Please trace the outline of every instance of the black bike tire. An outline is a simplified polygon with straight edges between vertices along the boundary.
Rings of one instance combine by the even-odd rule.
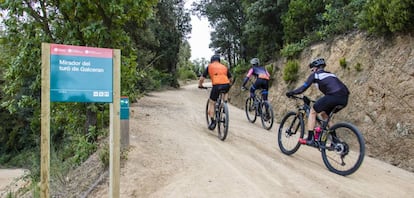
[[[254,123],[256,121],[257,117],[257,112],[256,108],[254,111],[254,115],[252,118],[251,115],[249,113],[249,109],[251,109],[251,106],[254,105],[254,99],[250,97],[249,96],[246,100],[245,105],[245,111],[247,118],[249,122]]]
[[[305,127],[303,118],[301,116],[297,116],[296,112],[291,111],[291,112],[286,113],[282,120],[279,126],[278,133],[278,145],[282,153],[286,154],[287,155],[291,155],[295,153],[300,147],[301,145],[299,141],[299,138],[303,138],[305,129],[303,128]],[[294,119],[294,120],[296,124],[297,120],[300,128],[299,131],[299,135],[298,139],[293,139],[289,142],[293,144],[292,148],[287,148],[287,145],[285,145],[283,140],[282,139],[285,135],[285,131],[283,131],[283,129],[285,125],[289,118]]]
[[[229,113],[227,103],[222,103],[222,104],[219,109],[219,118],[217,118],[218,130],[218,138],[223,141],[226,139],[228,133],[229,121]],[[223,119],[223,113],[225,117],[224,121]],[[224,126],[223,127],[223,128],[220,127]]]
[[[266,124],[267,121],[265,120],[263,111],[262,109],[261,118],[262,125],[264,129],[269,130],[272,128],[274,121],[274,114],[272,106],[268,101],[265,101],[261,104],[261,109],[262,107],[262,106],[266,106],[267,103],[268,112],[270,113],[270,122],[268,127]]]
[[[210,125],[211,121],[210,117],[208,113],[209,99],[207,99],[207,101],[205,111],[207,126],[208,127]]]
[[[343,122],[339,123],[337,123],[333,125],[330,129],[330,130],[335,131],[341,131],[337,129],[343,128],[347,128],[350,132],[354,133],[355,137],[357,137],[357,141],[359,145],[359,153],[358,158],[355,163],[351,168],[344,170],[339,170],[333,165],[331,163],[328,156],[327,157],[326,141],[322,142],[322,147],[321,152],[323,161],[325,165],[330,171],[335,173],[339,175],[346,176],[352,174],[356,171],[358,170],[362,163],[365,155],[365,142],[363,137],[361,133],[358,129],[358,128],[353,125],[349,123]]]

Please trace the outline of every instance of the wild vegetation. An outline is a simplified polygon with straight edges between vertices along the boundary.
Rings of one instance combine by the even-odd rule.
[[[33,0],[11,1],[0,0],[2,20],[0,36],[0,105],[0,117],[2,121],[0,128],[0,165],[5,166],[16,166],[31,169],[33,181],[39,181],[40,143],[41,51],[40,47],[42,42],[120,49],[122,54],[121,70],[122,74],[121,91],[133,101],[146,92],[166,86],[178,87],[178,79],[195,78],[208,62],[203,59],[190,62],[191,50],[186,37],[191,32],[190,13],[207,18],[214,30],[211,34],[211,48],[224,57],[225,61],[234,73],[243,74],[248,68],[248,60],[253,57],[259,57],[264,63],[284,57],[291,61],[286,72],[286,81],[295,80],[295,61],[299,53],[312,43],[329,40],[334,36],[356,30],[366,31],[375,36],[381,37],[399,33],[408,33],[414,31],[414,2],[409,0],[242,0],[201,0],[193,3],[191,11],[184,9],[185,0],[145,0],[141,1],[129,0],[110,0],[105,2],[81,0],[76,1],[62,0],[43,1]],[[107,135],[109,113],[107,104],[91,103],[52,103],[51,121],[52,159],[63,164],[69,168],[76,166],[96,150],[99,138]],[[362,71],[364,64],[347,65],[344,57],[342,65]]]
[[[0,71],[1,101],[0,116],[2,123],[0,130],[0,165],[5,166],[23,167],[31,170],[31,176],[35,184],[39,181],[40,145],[41,47],[41,43],[51,43],[120,49],[122,54],[121,73],[121,94],[129,97],[132,102],[145,92],[157,89],[163,86],[178,86],[176,66],[180,59],[180,49],[185,43],[186,35],[191,31],[189,14],[184,8],[184,1],[164,1],[148,0],[142,1],[128,0],[99,2],[82,0],[78,1],[69,1],[65,0],[51,1],[25,0],[21,1],[1,1],[2,18]],[[109,121],[108,104],[90,103],[51,103],[51,139],[52,161],[51,165],[63,164],[65,170],[78,165],[97,149],[99,137],[106,137]],[[188,60],[191,55],[187,53],[182,59]],[[62,168],[50,167],[61,172]]]
[[[367,31],[375,36],[386,36],[397,33],[413,32],[414,28],[414,2],[407,0],[300,0],[243,0],[239,1],[225,0],[202,0],[194,4],[193,12],[208,19],[213,29],[210,47],[222,54],[229,62],[229,66],[235,66],[246,62],[253,57],[258,57],[264,62],[275,60],[282,56],[294,60],[302,50],[313,43],[328,40],[334,36],[356,30]]]

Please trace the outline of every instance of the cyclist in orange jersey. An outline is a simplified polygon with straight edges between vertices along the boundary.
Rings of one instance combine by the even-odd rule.
[[[214,106],[217,99],[221,91],[223,91],[226,93],[223,101],[227,102],[227,98],[230,87],[230,83],[232,79],[232,76],[228,68],[220,62],[220,55],[212,55],[210,63],[208,66],[200,77],[199,80],[199,88],[204,88],[203,83],[206,77],[209,76],[213,85],[210,94],[209,100],[208,113],[211,119],[211,124],[207,127],[211,130],[214,130],[216,126],[216,121],[214,117]]]

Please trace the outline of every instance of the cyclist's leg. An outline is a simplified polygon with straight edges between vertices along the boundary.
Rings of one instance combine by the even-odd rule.
[[[250,97],[253,98],[254,98],[256,89],[256,81],[255,84],[253,84],[250,88]]]
[[[317,101],[315,103],[312,107],[311,105],[310,111],[307,122],[308,134],[307,138],[306,139],[302,139],[298,140],[303,144],[305,143],[308,145],[313,145],[315,144],[314,139],[314,130],[316,123],[316,117],[319,112],[318,111],[320,105],[321,107],[321,104],[324,104],[324,100],[323,100],[325,96],[323,97]],[[316,105],[316,109],[315,107]]]
[[[324,105],[320,107],[321,109],[321,115],[324,120],[328,119],[329,114],[333,111],[335,107],[339,105],[343,106],[344,107],[336,111],[337,112],[345,107],[347,107],[346,106],[348,102],[348,96],[325,96],[325,98]],[[331,126],[333,126],[333,123],[331,119],[329,123],[328,122],[328,127]]]
[[[268,90],[269,86],[268,84],[268,80],[264,79],[262,79],[258,78],[255,83],[255,87],[258,89],[262,89],[261,94],[264,101],[267,101],[268,99]]]
[[[215,114],[214,116],[214,111],[215,101],[217,101],[219,94],[219,90],[217,85],[213,85],[212,89],[210,93],[210,97],[209,104],[208,112],[211,119],[214,120],[215,118],[214,119]]]
[[[230,88],[230,84],[225,84],[221,85],[217,85],[219,86],[219,93],[222,92],[226,93],[224,95],[223,101],[226,102],[228,101],[228,93]]]

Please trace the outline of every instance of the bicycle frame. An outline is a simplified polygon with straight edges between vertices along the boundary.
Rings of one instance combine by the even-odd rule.
[[[357,127],[350,123],[346,122],[338,122],[329,127],[329,123],[336,112],[343,108],[343,106],[336,106],[325,120],[318,116],[316,119],[322,130],[315,142],[317,143],[307,145],[318,149],[321,153],[324,164],[329,170],[337,174],[344,176],[354,173],[359,168],[363,161],[365,153],[365,142],[363,136]],[[312,101],[305,96],[301,97],[296,96],[292,96],[292,98],[296,99],[296,111],[290,111],[285,114],[279,126],[278,135],[278,144],[281,151],[287,155],[291,155],[295,153],[303,143],[299,140],[303,137],[305,125],[304,122],[304,118],[308,118],[311,106],[310,105]]]
[[[323,141],[322,142],[326,141],[327,133],[329,133],[329,126],[328,126],[330,121],[333,117],[335,113],[335,112],[340,109],[336,106],[333,111],[329,114],[326,120],[325,120],[318,115],[316,117],[316,121],[319,125],[321,129],[321,132],[319,136],[317,141],[319,142]],[[297,111],[298,115],[300,113],[302,117],[308,119],[310,112],[311,107],[311,103],[315,103],[316,102],[312,100],[305,96],[302,97],[292,96],[293,98],[302,100],[300,101],[302,102],[297,102],[296,107],[297,105]],[[318,148],[322,148],[320,144],[318,144]],[[300,100],[295,100],[298,101]]]

